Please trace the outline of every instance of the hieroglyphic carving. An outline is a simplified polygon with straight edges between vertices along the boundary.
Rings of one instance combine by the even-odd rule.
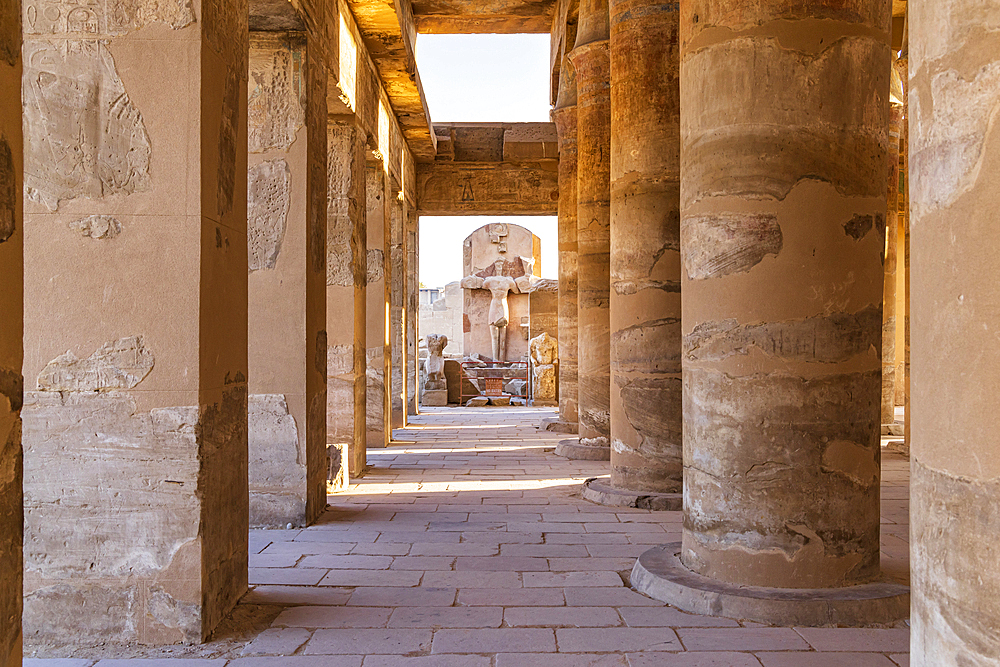
[[[121,35],[153,23],[162,23],[179,30],[195,21],[190,0],[25,0],[24,5],[24,35]]]
[[[18,193],[15,181],[15,167],[11,150],[6,138],[0,137],[0,244],[9,239],[14,233],[16,226],[15,218]]]
[[[101,391],[133,388],[147,376],[154,366],[154,354],[145,346],[143,336],[131,336],[107,342],[86,359],[80,359],[72,351],[68,351],[49,362],[42,370],[37,379],[37,389],[44,391]]]
[[[232,210],[236,176],[236,154],[239,124],[239,99],[240,77],[235,70],[229,69],[226,74],[226,78],[222,102],[221,116],[218,143],[219,148],[217,178],[217,210],[220,217],[225,216]]]
[[[30,200],[42,203],[51,210],[57,210],[60,201],[82,197],[98,199],[108,195],[148,190],[150,146],[141,113],[131,102],[117,73],[111,53],[103,42],[94,40],[69,40],[56,44],[32,39],[24,45],[25,67],[23,82],[23,101],[26,145],[25,166],[25,192]]]
[[[248,147],[250,153],[261,153],[275,149],[287,151],[295,138],[295,134],[305,121],[305,89],[303,83],[302,69],[303,51],[284,40],[255,40],[250,51],[248,98]]]
[[[248,178],[248,266],[250,271],[274,268],[285,232],[288,211],[290,204],[290,170],[286,161],[281,158],[257,164],[249,169]]]

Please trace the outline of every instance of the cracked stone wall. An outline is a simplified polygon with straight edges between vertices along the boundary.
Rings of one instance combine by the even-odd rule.
[[[677,3],[658,0],[611,0],[611,34],[610,45],[612,110],[611,129],[611,279],[610,302],[611,344],[611,486],[639,494],[682,491],[681,295],[680,228],[680,105]]]
[[[363,475],[366,461],[367,344],[366,339],[368,251],[366,180],[366,133],[356,125],[330,122],[328,129],[329,171],[329,205],[327,217],[327,312],[329,339],[327,376],[329,385],[327,420],[329,442],[342,453],[346,450],[347,471],[352,478]]]
[[[366,389],[366,447],[386,447],[390,438],[390,408],[389,395],[386,379],[390,371],[391,348],[385,340],[389,324],[388,293],[386,285],[385,259],[388,233],[391,228],[385,173],[380,162],[369,162],[366,168],[366,221],[367,241],[366,366],[367,370]]]
[[[248,102],[249,135],[248,206],[248,256],[250,404],[250,522],[256,526],[306,525],[325,507],[327,466],[326,439],[326,258],[326,69],[313,47],[314,39],[305,33],[252,33],[250,43]]]
[[[247,589],[247,288],[246,181],[234,175],[247,173],[246,143],[247,6],[236,0],[209,0],[196,7],[188,0],[116,0],[107,3],[30,0],[24,4],[25,62],[22,84],[24,123],[29,142],[25,149],[25,329],[33,341],[23,363],[29,391],[23,413],[25,457],[25,636],[29,647],[100,642],[166,643],[202,641]]]
[[[22,492],[23,463],[21,411],[23,386],[21,371],[23,358],[23,209],[21,195],[23,180],[23,151],[20,95],[22,68],[21,62],[20,5],[19,0],[0,0],[0,320],[3,324],[0,328],[0,665],[21,666],[22,644],[23,497]]]
[[[879,576],[880,364],[885,197],[890,52],[890,12],[887,3],[824,1],[795,6],[695,0],[680,7],[681,226],[683,313],[683,448],[685,498],[699,498],[699,503],[685,503],[682,561],[694,571],[733,584],[794,588],[842,587],[871,581]]]
[[[995,435],[995,395],[1000,386],[1000,353],[995,342],[998,306],[997,225],[1000,140],[995,123],[999,109],[1000,52],[991,45],[1000,26],[1000,7],[963,0],[948,0],[934,4],[910,4],[910,41],[909,150],[911,210],[910,232],[912,329],[911,437],[911,543],[912,603],[911,664],[920,667],[951,667],[994,664],[997,659],[997,629],[1000,625],[1000,572],[996,568],[1000,519],[994,509],[1000,502],[1000,466]]]

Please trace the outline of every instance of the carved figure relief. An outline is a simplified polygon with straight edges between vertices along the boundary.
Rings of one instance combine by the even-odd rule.
[[[111,216],[103,215],[92,215],[85,218],[69,223],[69,227],[74,230],[80,232],[83,236],[95,239],[110,239],[119,235],[122,230],[122,225],[117,219]]]
[[[154,354],[145,346],[143,336],[131,336],[107,342],[86,359],[80,359],[70,350],[52,360],[43,368],[37,379],[37,389],[44,391],[102,391],[133,388],[147,376],[154,366]]]
[[[280,158],[263,162],[250,168],[248,175],[248,263],[249,271],[274,268],[278,257],[285,232],[290,201],[290,170],[286,161]]]
[[[503,259],[497,259],[493,266],[488,269],[461,279],[461,287],[465,289],[485,289],[491,292],[491,300],[487,319],[490,329],[493,360],[506,361],[507,331],[510,316],[508,300],[508,295],[512,290],[515,294],[529,291],[531,284],[530,277],[525,275],[515,278],[504,271],[507,264]]]
[[[294,50],[286,43],[266,43],[259,45],[255,42],[250,54],[248,97],[248,148],[250,153],[261,153],[271,150],[287,151],[295,139],[295,135],[305,122],[305,91],[302,78],[302,50]]]
[[[131,102],[118,75],[111,55],[104,43],[94,40],[68,40],[57,44],[31,40],[24,45],[25,61],[23,88],[26,149],[25,162],[25,193],[30,200],[42,203],[50,210],[57,211],[60,201],[83,197],[98,199],[115,194],[128,194],[149,189],[150,142],[140,112]]]

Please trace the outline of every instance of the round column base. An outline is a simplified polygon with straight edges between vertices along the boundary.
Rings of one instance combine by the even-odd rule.
[[[578,439],[566,439],[559,442],[555,449],[555,454],[570,459],[577,460],[610,461],[610,447],[581,444]]]
[[[563,421],[558,418],[551,418],[542,420],[540,429],[541,428],[547,431],[568,434],[576,434],[578,431],[578,424],[575,422],[571,422]]]
[[[612,486],[607,478],[590,478],[584,483],[582,494],[583,498],[591,502],[612,507],[625,507],[659,511],[681,511],[683,507],[683,494],[679,492],[675,493],[643,493],[618,489]]]
[[[681,543],[672,543],[651,549],[640,555],[632,571],[631,584],[635,590],[684,611],[707,616],[723,617],[782,626],[820,627],[825,626],[861,627],[879,624],[890,624],[909,617],[910,607],[910,587],[886,580],[864,585],[834,589],[792,589],[740,586],[713,579],[691,572],[680,560]]]

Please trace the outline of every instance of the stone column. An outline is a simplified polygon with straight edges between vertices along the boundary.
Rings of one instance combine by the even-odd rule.
[[[610,455],[610,359],[609,355],[610,223],[610,148],[609,21],[607,0],[581,0],[578,34],[574,48],[569,56],[577,74],[577,161],[578,177],[577,185],[578,337],[578,406],[579,444],[560,443],[557,452],[572,458],[608,459]]]
[[[911,449],[911,573],[913,590],[911,664],[917,667],[950,667],[997,664],[1000,617],[1000,571],[997,567],[1000,533],[1000,461],[996,437],[996,397],[1000,387],[1000,350],[996,336],[1000,298],[997,288],[1000,277],[1000,197],[996,185],[1000,169],[1000,138],[993,123],[1000,108],[1000,52],[984,35],[1000,23],[1000,6],[962,0],[949,4],[913,3],[908,10],[913,39],[909,65],[911,87],[909,101],[911,191],[912,322]]]
[[[405,298],[405,215],[404,205],[399,196],[400,190],[393,181],[388,203],[390,210],[388,237],[389,259],[387,263],[386,280],[388,302],[390,306],[389,336],[391,355],[391,369],[389,386],[391,411],[390,416],[392,429],[403,428],[405,424],[405,348],[404,310]]]
[[[22,612],[23,533],[22,456],[20,409],[22,404],[23,260],[23,208],[22,204],[23,164],[21,89],[21,0],[0,0],[0,320],[3,324],[0,328],[0,666],[17,667],[21,666],[22,646],[21,620]]]
[[[390,438],[388,393],[386,384],[388,363],[387,332],[388,319],[385,268],[387,216],[386,207],[386,177],[381,162],[372,158],[368,160],[366,169],[367,269],[366,337],[367,341],[367,376],[366,419],[367,425],[366,446],[380,448],[387,446]]]
[[[657,501],[654,508],[679,510],[681,506],[682,468],[682,439],[680,247],[680,131],[678,39],[678,3],[659,0],[611,0],[611,280],[610,303],[611,335],[611,476],[608,500],[614,504]]]
[[[367,249],[366,172],[367,134],[352,121],[328,123],[328,140],[329,199],[327,237],[327,315],[328,349],[327,371],[329,387],[327,415],[328,440],[330,444],[331,478],[338,485],[346,482],[339,472],[345,468],[350,478],[362,476],[366,465],[367,344],[366,339],[367,304]]]
[[[248,517],[247,398],[247,140],[248,6],[244,0],[207,0],[196,16],[189,2],[162,1],[153,12],[140,3],[78,5],[65,19],[40,0],[26,6],[24,97],[26,149],[25,328],[32,340],[23,367],[30,386],[23,409],[25,457],[25,644],[113,642],[159,644],[204,641],[247,590]]]
[[[568,57],[563,59],[560,71],[559,89],[556,106],[551,115],[557,129],[559,160],[558,244],[559,256],[558,319],[559,370],[559,423],[548,426],[550,430],[576,432],[578,428],[578,306],[577,289],[578,270],[577,251],[577,92],[575,71]]]
[[[418,398],[419,374],[417,357],[419,308],[419,258],[417,246],[419,237],[418,226],[419,217],[414,206],[407,202],[406,213],[406,255],[407,259],[406,276],[406,323],[407,373],[406,377],[407,395],[407,416],[418,414]]]
[[[882,370],[881,421],[884,431],[893,435],[900,435],[891,431],[895,429],[896,367],[896,303],[898,228],[899,154],[900,127],[902,120],[902,107],[892,102],[889,113],[889,131],[887,197],[886,240],[884,262],[883,312],[882,329]]]
[[[250,43],[248,214],[249,314],[249,460],[251,525],[273,527],[302,526],[316,519],[326,506],[326,321],[325,274],[327,110],[327,70],[305,35],[252,33]]]
[[[890,48],[890,6],[878,0],[855,3],[849,13],[840,0],[822,0],[792,7],[776,0],[722,6],[712,0],[693,0],[681,5],[681,216],[684,359],[684,542],[642,554],[632,580],[641,591],[655,588],[648,574],[661,565],[683,577],[664,576],[674,588],[661,598],[689,610],[779,624],[844,625],[890,622],[907,616],[907,589],[879,582],[881,319]],[[767,588],[750,599],[746,587]]]

